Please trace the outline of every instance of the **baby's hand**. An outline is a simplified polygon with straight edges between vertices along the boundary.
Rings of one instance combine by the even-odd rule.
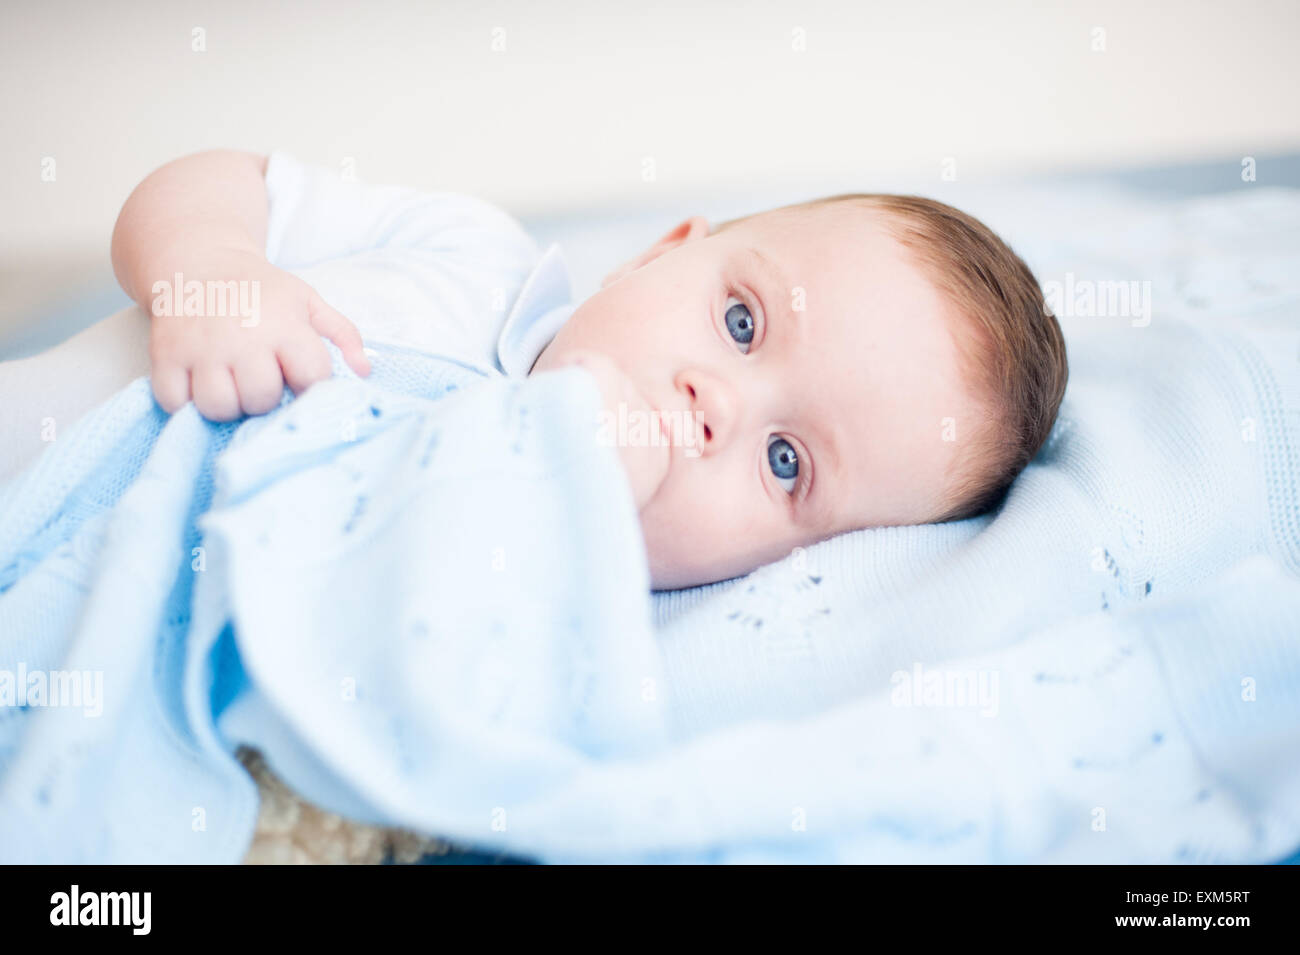
[[[286,384],[297,394],[331,374],[330,358],[322,337],[336,343],[350,367],[362,376],[370,371],[357,327],[326,303],[306,282],[270,264],[264,257],[247,251],[225,250],[205,255],[200,268],[186,268],[181,274],[182,284],[194,291],[198,280],[203,292],[203,315],[186,314],[186,288],[172,288],[174,276],[163,277],[152,289],[150,348],[153,392],[158,402],[169,414],[192,399],[201,415],[217,422],[270,411],[279,404]]]
[[[628,477],[638,513],[653,496],[667,476],[670,464],[669,445],[651,430],[659,419],[650,405],[630,380],[612,360],[597,352],[581,351],[571,355],[564,363],[585,368],[595,379],[600,389],[606,418],[605,437],[615,443]],[[634,421],[641,415],[641,428],[624,428],[628,435],[643,435],[646,440],[621,440],[616,424],[619,420]]]

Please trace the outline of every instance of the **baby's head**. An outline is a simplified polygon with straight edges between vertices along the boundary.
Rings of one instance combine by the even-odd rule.
[[[997,236],[974,218],[934,200],[894,195],[847,195],[774,209],[713,227],[700,216],[689,219],[607,277],[601,290],[580,305],[533,366],[537,372],[572,364],[579,355],[597,353],[617,365],[631,391],[670,421],[694,424],[651,468],[654,485],[639,513],[655,588],[690,586],[738,576],[810,543],[853,529],[947,521],[973,516],[993,506],[1041,447],[1054,422],[1068,374],[1063,337],[1029,268]]]

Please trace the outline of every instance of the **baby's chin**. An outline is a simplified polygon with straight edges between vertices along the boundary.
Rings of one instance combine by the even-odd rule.
[[[746,539],[742,528],[732,533],[702,535],[693,520],[685,520],[672,512],[671,501],[661,495],[640,512],[640,522],[652,587],[656,590],[684,589],[742,577],[770,564],[784,560],[799,547],[812,546],[820,538],[808,536],[779,539]]]
[[[650,565],[651,588],[656,591],[686,589],[701,586],[742,576],[757,569],[759,565],[735,572],[729,572],[716,568],[687,568],[668,564],[658,565],[652,561]]]
[[[683,589],[712,583],[744,575],[762,566],[763,561],[743,559],[724,555],[701,555],[701,547],[683,547],[684,536],[667,532],[657,523],[652,511],[643,510],[640,515],[652,588],[656,590]]]
[[[705,585],[724,578],[694,570],[679,568],[668,565],[659,565],[651,560],[650,569],[650,581],[652,589],[658,591],[685,589]]]

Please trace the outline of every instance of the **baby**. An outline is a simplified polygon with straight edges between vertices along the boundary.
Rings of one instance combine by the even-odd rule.
[[[715,226],[699,215],[688,219],[606,277],[600,290],[572,310],[523,373],[531,375],[578,364],[595,376],[610,416],[656,412],[671,440],[624,440],[618,449],[637,505],[653,584],[663,590],[737,577],[803,546],[852,529],[961,519],[993,507],[1042,445],[1051,428],[1068,379],[1064,339],[1029,268],[996,235],[972,217],[934,200],[894,195],[842,195],[758,213]],[[213,151],[169,163],[142,182],[122,209],[113,238],[113,267],[126,294],[153,314],[148,345],[155,399],[170,412],[189,402],[214,421],[264,413],[279,405],[285,386],[298,393],[331,374],[327,338],[359,375],[369,374],[365,321],[355,323],[306,280],[268,261],[267,159],[243,153]],[[174,276],[257,289],[257,320],[189,320],[164,313],[156,289]],[[320,200],[320,228],[351,211]],[[501,324],[487,308],[481,321]]]

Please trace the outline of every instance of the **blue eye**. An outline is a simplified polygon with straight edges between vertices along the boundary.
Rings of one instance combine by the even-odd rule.
[[[728,332],[741,348],[742,353],[747,353],[754,336],[755,323],[748,307],[733,297],[728,297],[725,315],[725,321]]]
[[[774,435],[769,438],[767,453],[769,464],[774,475],[783,488],[789,493],[793,493],[797,485],[799,467],[797,454],[793,446],[787,440]]]

